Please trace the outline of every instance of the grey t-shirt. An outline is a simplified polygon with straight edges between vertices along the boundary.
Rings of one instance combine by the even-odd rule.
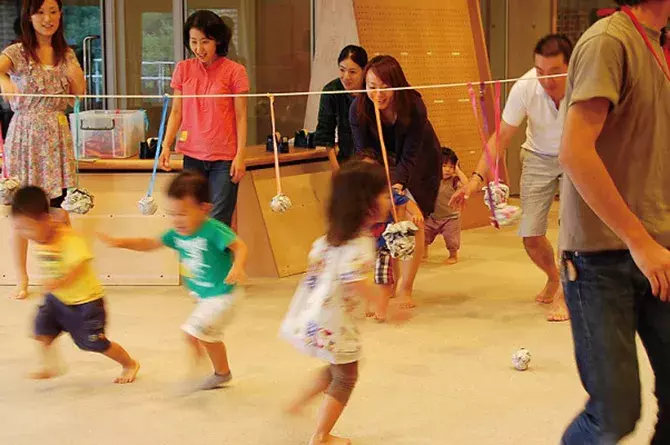
[[[629,17],[621,11],[608,18],[600,20],[585,33],[577,44],[570,63],[566,96],[568,108],[576,103],[595,98],[607,98],[611,103],[610,111],[596,145],[597,153],[602,159],[618,190],[629,207],[655,239],[662,245],[670,246],[670,83]],[[561,249],[569,251],[598,251],[626,249],[625,244],[602,222],[582,199],[569,177],[565,178],[561,196],[561,228],[559,237]],[[660,32],[645,28],[656,52],[666,64],[660,44]]]
[[[458,208],[454,208],[448,205],[460,182],[457,177],[454,177],[449,179],[441,181],[439,190],[435,205],[435,209],[432,215],[434,219],[439,221],[444,220],[449,220],[457,218],[460,216],[460,212]]]

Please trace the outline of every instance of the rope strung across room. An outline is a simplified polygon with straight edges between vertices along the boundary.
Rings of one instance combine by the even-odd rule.
[[[165,134],[170,99],[168,95],[164,95],[163,98],[161,118],[159,129],[159,133],[154,158],[153,169],[148,188],[147,195],[138,201],[138,207],[143,215],[152,215],[156,213],[158,206],[153,196],[160,155]]]
[[[363,89],[361,90],[325,91],[315,91],[272,93],[250,93],[228,94],[200,95],[167,95],[170,99],[179,98],[183,99],[188,98],[235,98],[239,97],[254,98],[261,98],[271,96],[276,97],[287,97],[317,95],[360,94],[366,94],[372,90]],[[78,97],[82,99],[162,99],[166,95],[84,95],[80,96],[57,94],[38,94],[16,93],[5,93],[4,97],[20,97],[69,98],[74,99]],[[396,91],[442,89],[462,87],[467,87],[471,82],[460,82],[458,83],[434,84],[403,87],[383,88],[377,89],[380,91]],[[543,79],[562,78],[567,77],[567,74],[554,75],[520,78],[512,78],[499,80],[485,81],[484,85],[494,84],[497,82],[504,83],[514,83],[520,81],[530,81]]]

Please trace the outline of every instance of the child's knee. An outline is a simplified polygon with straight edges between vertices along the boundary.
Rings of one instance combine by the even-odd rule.
[[[343,405],[346,405],[354,389],[358,379],[358,362],[339,365],[331,365],[331,372],[332,380],[327,391],[328,394]]]

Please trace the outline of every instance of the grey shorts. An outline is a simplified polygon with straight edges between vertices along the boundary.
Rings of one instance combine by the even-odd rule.
[[[542,155],[522,148],[521,155],[522,164],[521,185],[521,207],[523,212],[519,229],[519,236],[526,237],[544,236],[547,232],[548,222],[548,214],[555,197],[560,187],[562,172],[557,156]]]

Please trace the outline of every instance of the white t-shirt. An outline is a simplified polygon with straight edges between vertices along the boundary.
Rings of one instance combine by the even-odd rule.
[[[280,335],[301,351],[311,356],[319,358],[334,364],[344,364],[358,361],[361,357],[361,343],[358,322],[363,316],[361,309],[361,296],[349,291],[346,284],[366,280],[373,267],[376,256],[374,242],[370,236],[355,239],[339,247],[329,246],[324,236],[313,243],[309,258],[309,267],[306,275],[296,291],[287,314],[281,326]]]
[[[560,111],[566,106],[563,99],[560,104],[560,108],[556,107],[555,103],[543,88],[538,80],[518,80],[511,89],[502,117],[505,122],[511,126],[518,127],[523,123],[524,119],[529,118],[526,133],[526,140],[521,146],[526,149],[544,155],[558,156],[564,121],[564,114]],[[537,69],[533,68],[521,77],[523,79],[537,77]]]

